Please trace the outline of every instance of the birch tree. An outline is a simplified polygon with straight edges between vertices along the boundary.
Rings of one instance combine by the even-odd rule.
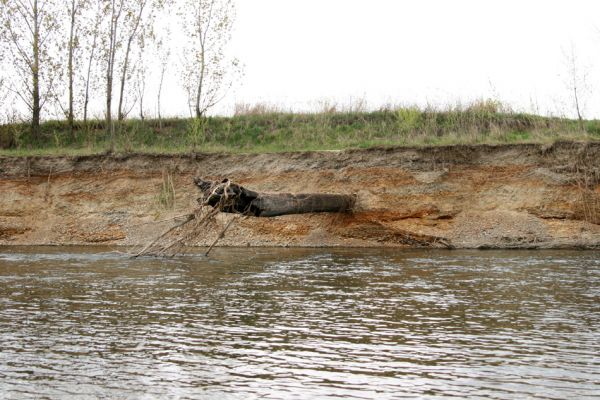
[[[160,62],[159,67],[159,76],[157,92],[157,115],[159,123],[159,129],[162,129],[162,122],[161,101],[164,79],[169,63],[171,53],[170,49],[163,49],[163,40],[157,42],[157,52],[158,58]],[[167,30],[167,36],[169,33]]]
[[[114,70],[117,52],[118,48],[122,46],[119,38],[122,18],[124,12],[125,0],[108,0],[106,11],[108,17],[108,21],[106,35],[102,36],[104,50],[105,66],[105,73],[106,101],[105,114],[106,128],[110,131],[111,141],[111,149],[114,149],[114,128],[112,124],[112,108],[113,92]]]
[[[143,41],[142,35],[151,33],[155,11],[162,8],[167,0],[106,0],[107,7],[108,22],[105,27],[105,34],[101,36],[104,50],[106,99],[106,124],[111,134],[111,148],[114,148],[114,130],[112,114],[115,83],[118,83],[118,92],[117,117],[119,121],[124,119],[133,106],[126,108],[127,83],[135,74],[135,65],[131,65],[131,60],[140,49],[140,45]]]
[[[99,55],[98,57],[100,43],[99,36],[101,32],[102,24],[103,20],[107,13],[107,9],[102,1],[97,1],[95,7],[86,13],[86,21],[82,26],[83,32],[82,36],[84,39],[82,47],[85,54],[85,74],[80,75],[81,85],[83,91],[82,96],[83,120],[84,124],[87,124],[88,118],[88,110],[91,90],[98,88],[98,74]]]
[[[159,4],[146,0],[135,0],[128,2],[123,27],[123,35],[122,39],[125,45],[120,65],[120,78],[119,99],[117,112],[118,120],[121,121],[126,117],[127,113],[124,108],[126,84],[133,74],[132,67],[130,64],[130,60],[135,50],[136,43],[139,51],[143,47],[144,39],[142,36],[147,32],[147,27],[143,25],[151,23],[152,7]]]
[[[79,37],[80,31],[79,18],[84,8],[88,3],[84,0],[70,0],[68,12],[69,18],[69,34],[67,42],[67,70],[68,92],[68,106],[67,117],[69,129],[72,136],[74,136],[74,100],[75,96],[74,91],[74,82],[75,76],[74,72],[75,62],[75,54],[79,46]]]
[[[183,52],[183,84],[186,91],[192,97],[190,107],[193,111],[196,118],[202,117],[224,97],[227,91],[231,87],[236,76],[240,71],[239,64],[236,59],[227,56],[226,47],[230,39],[235,13],[233,0],[184,0],[181,14],[182,24],[189,41]]]
[[[42,112],[46,103],[53,95],[53,87],[59,73],[58,63],[56,59],[59,28],[58,9],[56,0],[0,0],[0,17],[1,25],[0,38],[4,46],[10,49],[5,55],[10,54],[10,62],[3,58],[3,68],[10,68],[12,76],[8,89],[21,99],[26,106],[31,116],[31,132],[33,140],[38,140],[40,136],[40,123]]]
[[[71,136],[74,137],[74,128],[75,110],[77,93],[75,85],[77,81],[81,80],[76,72],[81,70],[82,51],[88,29],[87,25],[89,22],[87,16],[90,12],[91,0],[62,0],[62,13],[65,17],[63,28],[61,44],[64,49],[64,57],[59,64],[65,75],[65,83],[55,89],[55,95],[58,105],[62,110],[66,118]],[[65,89],[67,93],[66,106],[63,106],[61,99],[64,95]]]
[[[142,121],[145,119],[144,110],[144,100],[146,92],[146,82],[148,70],[147,64],[147,60],[145,56],[145,45],[142,34],[142,42],[139,46],[139,50],[137,56],[137,60],[136,64],[134,86],[136,94],[136,100],[139,107],[139,117]]]

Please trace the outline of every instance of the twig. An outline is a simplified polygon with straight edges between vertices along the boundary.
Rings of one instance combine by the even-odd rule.
[[[221,238],[223,238],[226,232],[234,221],[238,218],[234,217],[227,223],[227,224],[214,241],[206,252],[204,256],[208,256],[213,247],[214,247]]]
[[[168,234],[174,230],[186,224],[192,220],[195,219],[195,214],[188,214],[187,218],[183,222],[179,223],[168,229],[149,244],[145,247],[139,252],[131,257],[132,258],[136,258],[142,255],[149,249],[153,246],[161,239]]]
[[[208,220],[213,218],[219,211],[218,209],[214,209],[210,211],[206,215],[197,222],[195,226],[190,233],[185,236],[181,238],[177,238],[170,242],[159,251],[158,254],[162,254],[167,256],[167,251],[177,245],[183,246],[186,241],[197,235],[198,228],[205,224]],[[169,255],[173,256],[178,252],[176,251]]]
[[[185,220],[166,230],[155,239],[136,254],[131,256],[131,258],[136,258],[143,255],[148,254],[151,249],[158,246],[158,249],[155,253],[155,255],[166,255],[167,251],[176,245],[181,244],[194,234],[198,228],[204,224],[210,219],[214,217],[219,211],[218,209],[212,209],[203,216],[199,216],[204,209],[204,206],[192,213],[176,217],[176,218],[185,217]],[[182,237],[177,237],[166,245],[156,246],[159,242],[176,229],[181,227],[193,220],[197,221],[196,222],[191,234],[186,235]]]

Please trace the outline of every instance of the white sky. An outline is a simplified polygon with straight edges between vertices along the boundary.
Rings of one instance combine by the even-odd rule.
[[[231,112],[234,103],[264,102],[292,109],[314,108],[319,101],[327,101],[347,104],[363,98],[373,109],[384,103],[445,105],[486,97],[498,98],[519,109],[556,114],[571,114],[571,100],[565,81],[568,75],[565,54],[573,43],[582,71],[586,71],[589,90],[600,88],[600,75],[593,70],[600,68],[600,0],[506,0],[500,1],[448,0],[237,0],[237,17],[231,47],[232,51],[245,65],[245,77],[219,108],[218,113]],[[600,116],[600,101],[586,93],[586,116]],[[172,100],[172,112],[186,108]],[[173,99],[183,100],[181,94],[170,93]]]

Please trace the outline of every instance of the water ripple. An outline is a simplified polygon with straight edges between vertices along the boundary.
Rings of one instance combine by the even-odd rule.
[[[336,397],[351,398],[393,398],[482,397],[496,399],[527,398],[595,398],[600,392],[600,258],[598,252],[519,252],[338,250],[334,251],[249,249],[215,251],[213,259],[193,255],[177,260],[132,260],[113,252],[92,253],[78,249],[16,249],[0,253],[0,388],[3,398],[288,398]]]

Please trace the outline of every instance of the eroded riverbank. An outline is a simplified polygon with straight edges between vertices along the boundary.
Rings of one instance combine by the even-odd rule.
[[[484,145],[419,148],[395,148],[321,152],[277,153],[273,154],[101,155],[74,157],[0,157],[0,244],[36,245],[51,244],[92,244],[133,245],[145,243],[173,223],[160,221],[191,211],[196,205],[197,191],[191,182],[194,175],[216,180],[227,177],[245,186],[262,192],[292,192],[355,193],[357,197],[356,211],[351,214],[311,214],[265,218],[248,218],[233,225],[219,244],[227,246],[350,246],[440,247],[446,242],[457,248],[600,248],[600,143],[565,143],[549,145]],[[231,216],[222,215],[211,230],[190,245],[209,245]],[[172,208],[160,201],[163,181],[172,178],[175,202]]]

